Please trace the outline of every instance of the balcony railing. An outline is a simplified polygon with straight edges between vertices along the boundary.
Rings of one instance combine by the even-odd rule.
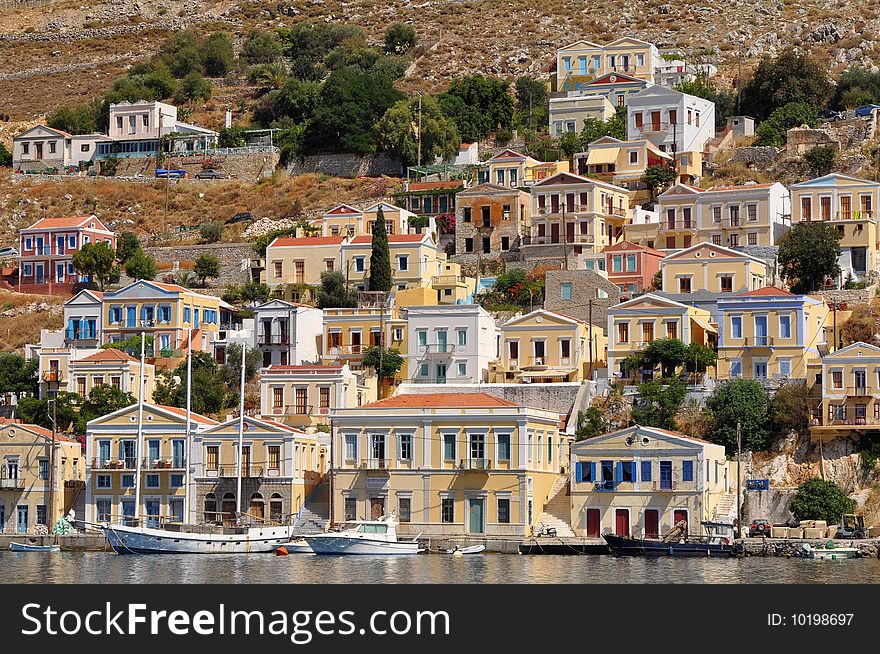
[[[159,458],[155,459],[145,458],[142,461],[142,467],[147,470],[180,469],[185,469],[185,458]]]
[[[671,480],[661,480],[652,482],[652,490],[657,491],[672,491],[677,490],[677,486],[678,482]]]
[[[92,469],[99,470],[132,470],[136,469],[136,457],[112,458],[105,459],[100,457],[94,457],[92,461]]]
[[[487,458],[470,458],[465,460],[460,461],[458,467],[459,469],[470,470],[489,470],[491,466],[491,460]]]
[[[661,223],[666,231],[679,230],[689,230],[696,229],[696,223],[692,220],[683,220],[671,221],[667,220]]]
[[[871,397],[875,395],[874,391],[866,385],[855,385],[847,388],[847,395],[854,397]]]
[[[774,341],[773,337],[767,336],[758,336],[756,337],[748,337],[744,339],[744,347],[771,347],[774,345]]]
[[[385,459],[374,458],[376,459],[369,459],[361,461],[360,467],[364,469],[375,470],[384,470],[388,469],[390,461]]]
[[[607,480],[603,481],[595,482],[593,488],[594,492],[612,492],[616,491],[620,483],[620,480]]]
[[[94,341],[98,339],[97,331],[83,331],[65,330],[65,342],[75,342]]]
[[[0,489],[5,490],[17,490],[24,489],[25,485],[24,477],[18,477],[20,476],[8,477],[4,475],[0,477]]]
[[[258,345],[289,345],[289,334],[259,334],[258,339]]]
[[[461,353],[466,352],[467,346],[449,343],[445,344],[430,344],[418,345],[418,352],[422,354],[442,354]]]
[[[204,477],[219,478],[236,478],[238,475],[238,465],[225,465],[206,469]],[[244,478],[257,478],[263,476],[263,466],[243,465],[240,475]]]
[[[435,286],[448,286],[466,283],[466,279],[464,275],[442,275],[438,276],[434,276],[431,283]]]
[[[331,356],[360,355],[368,346],[361,344],[354,345],[344,345],[328,346],[328,355]]]
[[[64,381],[64,373],[59,370],[51,370],[49,371],[44,371],[42,375],[43,381],[53,383],[58,383]]]
[[[838,418],[830,418],[824,417],[821,419],[815,417],[811,419],[811,426],[863,426],[867,425],[874,426],[880,425],[880,419],[876,418],[862,417]]]

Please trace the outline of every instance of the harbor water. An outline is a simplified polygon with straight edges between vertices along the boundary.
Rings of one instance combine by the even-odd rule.
[[[21,553],[0,552],[0,583],[88,583],[111,584],[153,583],[167,584],[180,583],[303,583],[307,584],[346,583],[452,583],[475,584],[518,583],[589,583],[593,584],[670,583],[777,583],[880,583],[880,559],[856,559],[832,562],[773,557],[751,557],[736,559],[615,558],[611,556],[536,556],[489,554],[455,557],[447,555],[427,555],[392,557],[348,557],[301,555],[282,557],[267,554],[247,555],[173,555],[122,556],[103,552]]]

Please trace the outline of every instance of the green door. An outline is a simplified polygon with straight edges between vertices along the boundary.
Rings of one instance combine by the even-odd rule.
[[[471,498],[469,500],[469,529],[470,533],[483,533],[483,522],[484,500]]]

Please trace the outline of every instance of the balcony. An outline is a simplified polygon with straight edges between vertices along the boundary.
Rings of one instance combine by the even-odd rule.
[[[385,459],[377,458],[373,459],[362,460],[360,466],[362,469],[383,471],[388,469],[390,461]]]
[[[273,345],[288,345],[290,340],[288,334],[259,334],[258,339],[258,345],[262,346]]]
[[[360,356],[368,346],[360,344],[355,344],[351,345],[332,345],[328,347],[327,356]]]
[[[418,345],[418,354],[435,355],[445,355],[455,353],[464,353],[468,350],[466,345],[460,345],[447,343],[445,344],[432,344]]]
[[[755,337],[748,337],[744,339],[744,347],[749,348],[760,348],[773,347],[774,343],[773,337],[765,336],[759,336]]]
[[[841,427],[845,428],[863,426],[867,426],[876,427],[880,426],[880,419],[876,418],[870,418],[866,417],[838,418],[830,418],[826,417],[820,418],[812,417],[810,423],[810,427],[831,428]]]
[[[464,284],[466,283],[466,279],[464,275],[441,275],[432,277],[432,286],[454,286]]]
[[[185,460],[186,459],[182,458],[169,458],[165,459],[161,458],[153,459],[146,458],[142,460],[142,467],[146,470],[161,470],[182,469],[186,469]]]
[[[69,344],[72,343],[82,346],[91,344],[95,345],[97,344],[98,336],[96,332],[92,331],[66,330],[65,333],[65,343]]]
[[[669,492],[673,491],[678,490],[678,482],[671,480],[661,480],[652,482],[652,490],[660,492]]]
[[[0,490],[23,490],[25,487],[25,482],[23,478],[18,476],[8,477],[4,472],[4,476],[0,476]]]
[[[112,458],[104,459],[100,457],[95,457],[92,461],[92,470],[132,470],[136,469],[136,457]]]
[[[491,467],[491,460],[486,458],[468,458],[470,459],[463,460],[459,462],[458,469],[462,470],[483,471],[489,470]]]
[[[212,468],[206,467],[204,476],[210,478],[237,478],[238,474],[238,465],[227,465],[225,466],[219,466]],[[244,465],[241,471],[242,478],[258,478],[263,476],[263,470],[262,466]]]
[[[696,223],[692,220],[684,220],[672,221],[666,220],[661,223],[665,231],[689,231],[696,230]]]
[[[607,480],[594,483],[593,492],[615,492],[620,484],[620,480]]]
[[[858,385],[856,386],[847,387],[846,391],[848,396],[853,397],[873,397],[877,394],[873,390],[866,385]]]
[[[59,383],[65,381],[65,375],[62,371],[58,370],[50,370],[42,372],[42,377],[43,381],[50,383]]]

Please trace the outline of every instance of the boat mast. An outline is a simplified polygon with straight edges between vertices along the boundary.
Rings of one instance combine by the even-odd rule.
[[[192,352],[191,347],[193,306],[191,303],[191,318],[188,329],[187,354],[187,378],[186,383],[187,393],[186,398],[185,445],[186,487],[185,488],[185,511],[184,522],[188,524],[192,524],[191,515],[191,467],[190,463],[191,459],[191,394]]]
[[[139,375],[139,387],[138,410],[137,432],[136,455],[135,506],[135,516],[136,526],[140,526],[140,506],[142,462],[143,418],[144,390],[145,346],[145,332],[141,331],[141,338],[140,366]]]
[[[56,476],[55,472],[56,426],[56,401],[54,398],[49,400],[52,405],[52,417],[51,415],[52,424],[49,463],[49,496],[47,513],[47,527],[51,530],[57,517],[55,513],[55,483]]]
[[[241,351],[241,366],[240,389],[240,409],[238,433],[238,458],[237,481],[237,492],[236,494],[238,505],[239,520],[242,512],[242,501],[241,497],[242,487],[242,471],[243,449],[244,411],[245,362],[246,352],[244,343],[240,345]]]

